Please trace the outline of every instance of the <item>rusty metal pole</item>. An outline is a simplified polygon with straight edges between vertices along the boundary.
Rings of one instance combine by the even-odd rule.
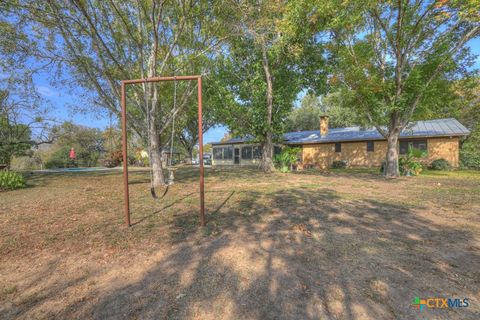
[[[127,228],[131,226],[130,218],[129,201],[128,171],[127,143],[127,127],[126,116],[127,118],[126,109],[126,98],[125,85],[126,85],[122,80],[121,85],[121,100],[122,132],[122,143],[123,165],[123,169],[124,191],[124,199],[125,221]]]
[[[202,113],[202,79],[200,75],[198,78],[198,116],[199,150],[200,172],[200,214],[201,226],[205,226],[205,217],[204,196],[204,174],[203,151],[203,136]]]

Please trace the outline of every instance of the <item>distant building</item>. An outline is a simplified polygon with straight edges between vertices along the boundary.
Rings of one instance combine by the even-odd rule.
[[[162,162],[163,166],[167,166],[171,164],[177,164],[181,162],[183,162],[183,154],[174,148],[172,151],[170,148],[165,148],[161,149],[161,154]]]
[[[385,159],[387,148],[387,141],[375,128],[363,129],[357,126],[352,127],[328,129],[328,117],[320,117],[320,130],[284,133],[281,144],[275,146],[274,153],[279,153],[281,145],[301,147],[302,151],[300,167],[307,167],[328,168],[335,160],[346,160],[348,167],[371,167],[380,166]],[[459,166],[459,142],[460,138],[469,134],[469,130],[454,118],[442,119],[412,122],[401,132],[398,147],[400,156],[406,154],[410,147],[427,151],[426,163],[441,158],[446,159],[454,168]],[[213,151],[213,165],[251,166],[259,164],[262,157],[262,147],[257,143],[253,143],[253,137],[233,138],[223,142],[212,143]]]

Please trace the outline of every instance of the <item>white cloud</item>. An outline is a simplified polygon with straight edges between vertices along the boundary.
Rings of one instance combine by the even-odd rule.
[[[48,97],[58,96],[58,92],[47,86],[37,86],[37,91],[42,95]]]

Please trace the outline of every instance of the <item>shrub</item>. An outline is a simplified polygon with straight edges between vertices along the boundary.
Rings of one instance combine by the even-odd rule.
[[[108,159],[104,159],[103,162],[103,166],[107,167],[108,168],[112,168],[116,167],[120,165],[120,162],[116,161],[117,160]]]
[[[95,167],[97,164],[100,157],[100,152],[96,151],[89,151],[80,154],[79,160],[82,161],[82,166],[93,167]]]
[[[430,168],[434,170],[447,170],[451,168],[451,167],[450,163],[446,160],[442,158],[434,160],[433,160],[430,165]]]
[[[47,169],[62,168],[67,167],[68,165],[71,161],[68,156],[69,154],[70,148],[67,146],[63,146],[51,153],[50,155],[45,162],[45,166]]]
[[[460,155],[460,167],[465,168],[471,169],[480,170],[480,123],[476,121],[473,126],[469,128],[471,132],[461,144]]]
[[[466,146],[464,145],[461,150],[460,153],[460,160],[461,166],[465,168],[472,169],[480,170],[480,151],[478,147],[474,148],[470,146]]]
[[[133,162],[132,160],[129,160],[130,164],[132,165],[144,167],[148,167],[150,165],[149,162],[149,156],[147,150],[145,150],[141,148],[137,148],[135,151]]]
[[[423,165],[420,161],[414,160],[409,160],[405,157],[399,159],[399,170],[401,175],[408,176],[416,176],[420,174],[423,170]]]
[[[35,155],[27,156],[13,157],[10,167],[11,169],[15,171],[32,170],[40,169],[41,167],[42,162],[41,158],[37,155],[33,154]]]
[[[293,165],[298,162],[298,155],[301,151],[301,148],[298,148],[284,147],[281,152],[280,154],[276,155],[274,159],[276,166],[280,168],[280,171],[284,173],[290,171],[292,166]]]
[[[116,150],[118,151],[113,151],[109,153],[108,157],[105,160],[104,158],[103,164],[104,166],[110,168],[118,166],[122,161],[123,155],[121,149],[120,151]]]
[[[335,162],[334,160],[331,166],[333,169],[344,169],[346,168],[348,163],[347,162],[346,160],[336,160]]]
[[[399,170],[402,175],[409,176],[415,176],[420,174],[423,169],[423,165],[420,159],[426,157],[426,152],[417,149],[409,148],[407,155],[399,159]]]
[[[51,158],[53,159],[49,159],[45,164],[45,166],[47,169],[64,168],[66,165],[66,160],[65,160],[58,158]]]
[[[25,187],[26,183],[24,177],[21,175],[12,171],[1,171],[0,174],[0,190],[12,190]]]

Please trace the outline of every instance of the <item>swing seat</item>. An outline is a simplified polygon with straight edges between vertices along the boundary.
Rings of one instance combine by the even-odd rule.
[[[167,184],[168,186],[169,184],[169,186],[174,184],[175,177],[174,176],[174,172],[179,168],[173,167],[167,167],[167,169],[169,173]]]

